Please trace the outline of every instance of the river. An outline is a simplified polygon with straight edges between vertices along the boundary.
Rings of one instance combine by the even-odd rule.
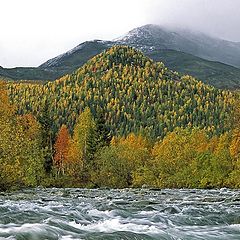
[[[142,239],[186,239],[188,240],[193,239],[240,240],[240,190],[231,190],[227,189],[213,190],[170,190],[166,189],[157,191],[145,189],[100,190],[78,189],[42,189],[28,189],[10,193],[0,193],[0,239],[34,240],[53,239],[69,240],[72,239],[100,239],[105,240],[110,239],[119,240],[129,239],[133,240]]]

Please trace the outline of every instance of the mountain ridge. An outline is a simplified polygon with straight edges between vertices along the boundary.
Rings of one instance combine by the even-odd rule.
[[[170,49],[178,51],[186,52],[204,59],[215,61],[219,61],[229,65],[232,65],[239,68],[240,66],[240,47],[238,43],[216,38],[207,35],[203,33],[196,32],[184,29],[180,29],[170,30],[164,27],[152,24],[149,24],[136,28],[130,31],[124,36],[116,41],[138,47],[143,48],[148,46],[153,47],[154,45],[154,49]]]
[[[87,46],[87,45],[95,42],[99,43],[108,44],[109,48],[112,46],[111,41],[107,41],[101,40],[95,39],[97,40],[90,41],[86,41],[82,43],[81,43],[75,47],[66,52],[48,60],[40,65],[39,64],[39,68],[43,68],[54,67],[58,66],[58,61],[62,59],[60,58],[64,58],[75,53],[80,50]]]
[[[189,74],[207,83],[219,88],[232,89],[236,89],[240,88],[240,69],[220,62],[207,60],[190,53],[187,53],[186,46],[181,52],[181,47],[185,41],[182,40],[178,43],[180,51],[175,49],[169,49],[169,44],[174,43],[177,47],[177,44],[173,42],[179,38],[179,33],[163,31],[161,27],[154,25],[147,25],[131,30],[128,35],[126,35],[112,41],[105,41],[101,40],[87,41],[80,44],[74,48],[54,58],[50,59],[35,69],[36,71],[34,74],[34,69],[24,68],[8,69],[0,68],[0,76],[11,78],[17,80],[22,79],[29,80],[33,79],[46,80],[54,80],[66,74],[69,74],[81,66],[94,56],[111,47],[117,45],[125,45],[133,47],[144,52],[144,54],[156,61],[163,61],[166,65],[166,66],[183,74]],[[191,49],[196,49],[191,41]],[[234,42],[234,46],[237,44],[240,50],[240,44]],[[159,41],[163,35],[164,41]],[[180,35],[180,39],[184,39],[184,37]],[[196,37],[193,33],[193,38],[196,39]],[[202,38],[207,37],[201,34]],[[221,42],[225,40],[218,40]],[[139,38],[139,32],[141,36]]]

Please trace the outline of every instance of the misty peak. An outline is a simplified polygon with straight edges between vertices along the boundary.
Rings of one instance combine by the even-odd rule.
[[[149,52],[154,51],[161,49],[170,49],[191,54],[208,60],[219,61],[239,67],[240,63],[240,44],[212,37],[203,33],[187,29],[162,26],[152,24],[148,24],[143,26],[136,28],[130,31],[125,35],[115,40],[119,44],[131,45],[145,52]]]

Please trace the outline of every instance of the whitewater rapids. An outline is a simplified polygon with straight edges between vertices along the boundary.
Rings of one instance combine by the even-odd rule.
[[[231,190],[227,189],[213,190],[172,190],[166,189],[162,190],[134,189],[121,189],[116,190],[110,189],[97,190],[81,189],[38,189],[31,189],[8,193],[0,193],[0,240],[4,239],[13,240],[40,240],[47,239],[51,240],[90,239],[100,239],[104,240],[111,239],[117,240],[130,239],[138,240],[142,239],[187,240],[193,239],[216,240],[240,240],[240,190]]]

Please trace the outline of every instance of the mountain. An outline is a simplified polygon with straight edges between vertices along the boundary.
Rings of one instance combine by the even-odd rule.
[[[145,54],[155,61],[164,62],[168,68],[175,70],[182,74],[188,74],[216,87],[224,89],[238,89],[240,86],[240,69],[218,62],[209,61],[186,53],[173,50],[164,49],[154,50]],[[114,45],[114,42],[96,40],[82,43],[72,50],[55,58],[49,60],[37,68],[25,68],[21,67],[15,68],[0,68],[0,76],[5,79],[12,80],[41,80],[45,81],[49,80],[51,81],[75,70],[80,67],[92,57]]]
[[[83,43],[80,44],[74,48],[69,51],[54,58],[49,60],[41,65],[40,64],[39,68],[44,69],[52,68],[56,67],[61,68],[61,67],[70,69],[75,68],[81,66],[94,56],[100,53],[108,48],[112,47],[113,43],[113,42],[109,41],[96,40],[92,41],[87,41]]]
[[[170,69],[178,71],[179,73],[191,75],[207,83],[219,88],[228,89],[233,89],[240,88],[240,69],[220,62],[216,62],[203,59],[190,54],[175,50],[159,48],[155,42],[155,46],[147,41],[143,45],[136,44],[132,34],[133,39],[129,40],[130,38],[123,37],[122,40],[110,41],[103,41],[99,40],[84,42],[66,53],[50,60],[38,67],[45,70],[54,69],[58,72],[66,68],[66,73],[69,73],[79,67],[93,56],[108,48],[117,44],[131,46],[144,52],[147,56],[156,61],[163,61]],[[139,34],[136,42],[139,37]]]
[[[50,80],[54,80],[68,73],[70,73],[78,68],[88,61],[89,59],[110,47],[113,46],[113,42],[107,41],[95,40],[93,41],[88,41],[80,44],[76,47],[67,52],[47,61],[38,67],[34,68],[35,67],[26,67],[8,68],[4,68],[0,66],[0,77],[5,78],[11,80],[43,80],[47,81]]]
[[[169,29],[156,25],[149,24],[132,30],[124,36],[116,40],[119,43],[129,45],[137,48],[142,50],[146,53],[150,52],[154,50],[163,49],[170,49],[187,53],[197,56],[201,58],[213,61],[217,61],[240,68],[240,47],[239,43],[224,40],[211,37],[202,33],[199,33],[186,30],[177,29],[173,30]]]
[[[163,63],[155,62],[136,49],[125,46],[113,46],[113,47],[92,58],[85,64],[72,73],[64,76],[58,80],[42,85],[37,85],[22,83],[9,84],[9,93],[11,100],[16,106],[20,114],[32,112],[36,115],[40,114],[42,110],[48,107],[50,116],[54,121],[53,130],[57,132],[61,125],[66,124],[72,132],[72,130],[78,116],[86,107],[89,107],[94,116],[103,113],[106,124],[112,135],[126,135],[131,132],[136,133],[148,134],[153,138],[162,138],[170,131],[177,127],[196,127],[207,130],[211,134],[219,134],[229,129],[229,122],[228,120],[232,110],[232,93],[229,91],[220,90],[205,84],[189,76],[181,76],[176,72],[169,70]]]
[[[240,44],[213,38],[200,33],[193,33],[189,31],[177,30],[179,31],[171,31],[155,25],[147,25],[134,29],[124,36],[112,41],[104,41],[100,40],[88,41],[80,44],[71,50],[52,59],[42,64],[37,68],[30,68],[0,69],[0,76],[7,77],[16,80],[22,79],[29,80],[53,80],[70,73],[81,66],[94,56],[115,45],[125,45],[134,47],[142,51],[147,56],[156,61],[161,61],[165,63],[167,67],[177,71],[182,74],[189,74],[207,83],[219,88],[228,89],[235,89],[240,88],[240,69],[233,66],[240,66]]]
[[[240,69],[229,65],[224,64],[220,62],[209,61],[183,52],[179,52],[174,50],[166,50],[162,49],[164,50],[159,50],[153,51],[147,55],[151,57],[154,61],[161,61],[167,64],[166,66],[182,74],[188,74],[197,78],[208,84],[210,84],[218,88],[225,89],[238,89],[240,86]]]

